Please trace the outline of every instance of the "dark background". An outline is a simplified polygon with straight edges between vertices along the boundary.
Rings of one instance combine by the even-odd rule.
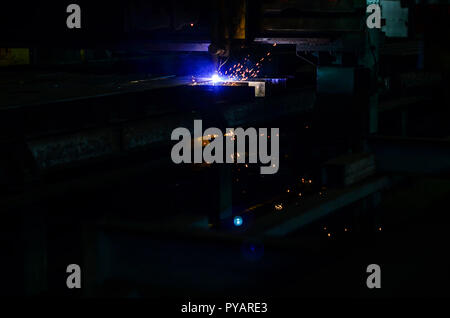
[[[319,1],[313,4],[302,1],[81,1],[82,30],[65,28],[67,2],[26,4],[18,1],[0,6],[0,131],[0,191],[1,231],[2,295],[18,297],[137,297],[182,299],[186,297],[220,299],[226,297],[288,300],[314,297],[370,299],[449,297],[448,244],[450,172],[448,73],[450,64],[448,40],[449,3],[400,1],[408,11],[407,38],[391,38],[365,27],[365,4],[357,6],[358,1]],[[192,129],[194,119],[203,119],[203,127],[280,127],[280,171],[274,175],[259,175],[260,164],[206,165],[174,164],[170,158],[172,130],[177,127]],[[258,79],[269,82],[265,98],[255,98],[253,89],[245,85],[191,85],[193,77],[199,82],[213,75],[217,58],[207,51],[210,43],[229,49],[225,69],[249,57],[253,66],[265,56]],[[373,156],[376,167],[365,177],[345,185],[342,171],[364,155]],[[73,291],[66,287],[66,266],[75,263],[82,267],[82,289]],[[376,291],[366,288],[367,265],[380,264],[382,288]],[[29,62],[19,66],[11,56],[16,48],[27,49]],[[235,27],[245,15],[245,38],[240,38]],[[269,233],[286,224],[291,230],[274,236]],[[243,216],[244,226],[233,225],[234,216]],[[300,216],[308,215],[309,222],[298,224]],[[336,167],[328,162],[345,157]],[[239,9],[243,2],[247,6],[244,15]],[[275,85],[270,79],[284,79]],[[326,40],[325,48],[316,43]]]

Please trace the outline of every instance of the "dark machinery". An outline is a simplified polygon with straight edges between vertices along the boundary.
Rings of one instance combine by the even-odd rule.
[[[198,236],[200,243],[215,241],[227,245],[242,233],[253,239],[267,238],[267,248],[278,247],[282,239],[328,215],[350,206],[350,211],[376,206],[381,191],[393,184],[388,176],[374,176],[375,166],[388,170],[417,169],[411,162],[415,149],[411,141],[377,138],[371,136],[380,131],[378,115],[392,119],[393,127],[406,136],[407,107],[411,102],[421,107],[432,100],[425,92],[417,98],[412,94],[422,87],[426,93],[435,93],[434,85],[444,78],[439,74],[416,71],[428,66],[435,71],[447,67],[445,55],[434,48],[446,42],[432,29],[423,31],[426,40],[421,41],[420,23],[413,21],[406,26],[408,9],[423,10],[411,1],[379,1],[386,8],[383,29],[367,29],[365,0],[271,0],[157,1],[133,0],[129,1],[78,1],[82,11],[82,29],[66,29],[66,6],[73,1],[32,5],[25,10],[19,4],[9,3],[0,10],[0,67],[0,97],[0,208],[23,237],[12,249],[24,252],[16,258],[26,261],[22,268],[10,271],[25,271],[24,290],[32,294],[47,290],[68,292],[56,274],[47,279],[44,273],[59,272],[62,265],[76,260],[88,267],[85,294],[97,295],[108,289],[107,279],[141,279],[144,275],[150,285],[159,279],[141,272],[158,257],[150,255],[146,238],[125,239],[123,233],[152,233],[152,247],[166,257],[165,250],[160,249],[160,238],[186,240],[186,250],[198,248],[190,239]],[[170,160],[171,132],[178,127],[191,127],[194,120],[200,118],[210,127],[280,127],[282,146],[280,172],[274,177],[262,178],[251,165],[213,166],[206,164],[177,166]],[[113,261],[134,259],[127,251],[146,250],[142,267],[132,270]],[[204,252],[222,267],[241,268],[222,261],[221,250],[214,247]],[[246,258],[260,257],[260,243],[243,244]],[[220,279],[239,286],[248,273]],[[443,156],[442,167],[449,162],[445,159],[447,139],[434,152]],[[186,272],[185,282],[203,275],[200,271],[194,275]],[[240,228],[233,227],[233,217],[239,214]],[[216,273],[205,274],[205,287]],[[393,19],[389,12],[401,13],[401,19]],[[424,62],[425,49],[434,57]],[[219,81],[210,81],[213,74],[224,77]],[[156,267],[166,272],[166,261]],[[429,158],[419,157],[422,167]],[[327,164],[331,173],[327,176],[323,168]],[[259,273],[274,272],[271,266]],[[235,260],[230,250],[226,260]],[[97,246],[102,246],[104,254],[98,253]],[[194,269],[193,262],[182,265]],[[232,69],[244,69],[237,75]],[[435,16],[446,10],[435,10]],[[367,149],[377,153],[367,155]]]

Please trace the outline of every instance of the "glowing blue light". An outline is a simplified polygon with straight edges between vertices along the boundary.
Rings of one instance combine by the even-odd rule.
[[[221,80],[220,76],[218,74],[214,74],[211,78],[212,82],[215,83],[220,82]]]
[[[238,227],[242,225],[243,224],[243,220],[242,217],[238,216],[237,215],[234,219],[234,225]]]

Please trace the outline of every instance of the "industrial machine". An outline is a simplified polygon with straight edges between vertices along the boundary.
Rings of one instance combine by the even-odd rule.
[[[448,98],[448,46],[443,35],[448,35],[448,4],[433,1],[293,0],[81,1],[81,28],[67,28],[67,6],[74,1],[47,2],[26,6],[18,2],[8,2],[0,11],[0,208],[9,226],[4,238],[14,237],[12,251],[18,251],[8,270],[24,279],[11,289],[20,294],[71,294],[59,279],[66,263],[80,263],[86,268],[84,296],[133,294],[137,290],[151,295],[174,290],[180,295],[195,289],[219,294],[245,284],[241,292],[263,292],[269,295],[274,290],[285,292],[282,283],[290,280],[294,271],[308,274],[327,263],[333,249],[323,242],[341,234],[383,232],[384,212],[378,209],[382,196],[396,185],[408,182],[402,174],[448,172],[448,138],[431,143],[413,137],[428,135],[448,136],[449,111],[437,101]],[[193,134],[193,121],[201,119],[205,127],[216,127],[224,131],[230,127],[276,127],[280,129],[279,171],[274,175],[262,176],[253,164],[216,165],[205,162],[190,165],[176,164],[170,158],[173,130],[184,126]],[[369,4],[381,5],[381,28],[368,28]],[[164,274],[176,272],[177,279],[163,281]],[[316,233],[320,238],[309,246],[310,233]],[[422,108],[434,107],[427,118],[422,115]],[[286,293],[295,292],[299,282],[294,281]],[[428,165],[433,156],[440,158],[435,165]],[[271,281],[266,287],[261,276]],[[200,138],[203,146],[210,142]],[[330,247],[323,257],[324,246]]]

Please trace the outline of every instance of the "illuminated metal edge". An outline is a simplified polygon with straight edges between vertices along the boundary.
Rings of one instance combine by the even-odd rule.
[[[145,45],[144,48],[149,50],[158,51],[178,51],[201,52],[208,52],[208,48],[210,44],[209,42],[207,43],[200,43],[190,42],[182,43],[172,42],[168,42],[166,43],[150,43]]]
[[[267,44],[274,45],[272,44],[283,45],[296,45],[296,52],[305,51],[321,51],[340,50],[344,50],[344,46],[341,39],[336,40],[332,40],[328,38],[286,38],[270,37],[265,38],[256,38],[255,42],[263,44]]]
[[[331,39],[325,38],[308,38],[302,37],[304,38],[292,37],[258,37],[260,38],[255,38],[255,42],[259,43],[270,44],[282,44],[280,45],[287,44],[294,45],[298,44],[311,45],[324,45],[332,43]]]
[[[267,84],[277,85],[280,84],[285,85],[287,78],[258,78],[250,80],[224,80],[219,82],[215,82],[209,79],[204,79],[200,78],[199,81],[191,85],[197,85],[226,86],[231,86],[235,85],[238,86],[243,85],[247,85],[255,88],[255,97],[266,97],[266,88]]]
[[[344,35],[340,35],[339,38],[331,39],[329,36],[319,37],[261,37],[255,38],[255,42],[260,44],[295,45],[297,52],[304,51],[328,51],[332,50],[347,51],[349,52],[357,50],[364,45],[364,39],[361,35],[351,32]]]

